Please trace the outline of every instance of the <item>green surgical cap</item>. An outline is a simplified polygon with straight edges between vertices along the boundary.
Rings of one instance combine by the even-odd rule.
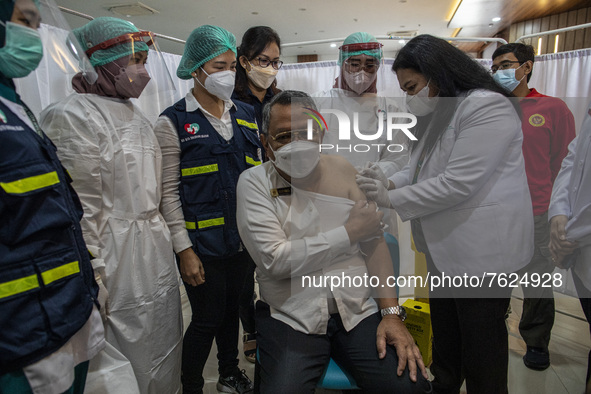
[[[209,25],[204,25],[197,28],[192,32],[187,40],[182,58],[177,69],[177,76],[182,79],[192,79],[191,74],[208,61],[230,50],[236,54],[236,40],[234,35],[221,27]]]
[[[338,65],[342,65],[343,62],[349,57],[358,55],[363,54],[374,57],[379,61],[380,61],[382,57],[382,53],[381,49],[368,50],[350,51],[344,51],[341,49],[339,54]],[[376,38],[372,35],[368,33],[364,32],[357,32],[348,36],[343,42],[343,46],[351,44],[366,43],[378,42]]]
[[[131,22],[120,19],[111,17],[97,17],[82,27],[73,30],[73,33],[85,51],[101,43],[116,37],[126,34],[140,32]],[[90,63],[95,67],[104,65],[123,57],[127,56],[139,51],[148,51],[148,45],[142,41],[133,41],[115,45],[105,49],[100,49],[90,55]]]

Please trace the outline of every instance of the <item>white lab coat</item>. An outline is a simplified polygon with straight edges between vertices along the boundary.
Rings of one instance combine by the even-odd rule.
[[[484,90],[476,90],[470,92],[458,106],[450,123],[432,150],[425,158],[416,184],[411,184],[419,161],[424,138],[412,153],[409,165],[391,177],[397,189],[388,192],[392,205],[403,221],[420,218],[424,236],[434,263],[438,270],[448,275],[461,276],[465,274],[481,277],[486,273],[508,273],[515,272],[527,265],[533,254],[533,210],[525,170],[522,148],[523,137],[520,120],[508,99],[497,93]]]
[[[104,97],[92,94],[73,94],[60,102],[49,106],[41,115],[42,128],[58,147],[58,155],[73,179],[73,184],[82,202],[84,213],[81,223],[85,240],[92,255],[94,271],[100,273],[109,294],[107,305],[108,319],[105,330],[106,340],[131,362],[141,394],[180,393],[180,373],[182,334],[182,320],[178,273],[174,260],[170,232],[159,210],[161,198],[161,153],[150,122],[131,101]],[[108,379],[103,392],[113,392],[108,386],[117,379]]]
[[[569,153],[563,160],[560,171],[554,183],[548,214],[549,221],[553,216],[564,215],[568,217],[568,222],[565,229],[567,240],[579,242],[580,253],[574,266],[574,270],[587,289],[591,290],[591,230],[591,105],[590,105],[578,135],[568,146]]]

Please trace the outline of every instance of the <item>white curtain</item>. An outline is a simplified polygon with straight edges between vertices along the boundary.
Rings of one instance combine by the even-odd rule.
[[[529,86],[534,87],[541,93],[562,98],[572,111],[578,127],[586,113],[591,95],[591,48],[556,54],[549,54],[537,57]],[[161,53],[161,61],[155,61],[158,54],[150,52],[147,67],[152,79],[137,103],[150,120],[155,121],[161,112],[184,96],[194,84],[192,80],[185,81],[176,77],[176,72],[181,56],[167,53]],[[50,56],[44,56],[38,69],[25,78],[15,80],[18,92],[36,115],[51,103],[61,100],[73,92],[71,85],[72,72],[66,74]],[[327,90],[333,86],[339,71],[336,60],[284,65],[277,77],[279,88],[300,90],[310,93]],[[395,76],[391,70],[393,59],[386,59],[379,71],[377,87],[379,95],[391,97],[402,97],[403,95]],[[412,274],[413,256],[409,246],[409,227],[403,225],[400,229],[401,253],[401,274]],[[565,273],[565,285],[556,290],[572,295],[576,295],[570,274]],[[56,28],[42,24],[40,36],[45,37],[45,32]],[[488,59],[477,59],[485,68],[489,68],[492,62]],[[50,43],[44,42],[45,47]]]

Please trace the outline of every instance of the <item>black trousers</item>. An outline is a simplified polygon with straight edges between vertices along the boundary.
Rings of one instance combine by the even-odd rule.
[[[589,324],[591,321],[591,290],[587,289],[581,280],[572,269],[572,274],[574,282],[580,302],[582,308],[586,318]],[[586,379],[587,385],[589,385],[591,376],[591,350],[588,355],[588,365]],[[590,327],[590,334],[591,332],[591,325]]]
[[[216,260],[202,261],[205,273],[205,283],[195,287],[185,283],[185,286],[192,311],[192,317],[190,325],[184,335],[182,357],[182,381],[184,393],[199,392],[204,387],[203,370],[209,355],[214,338],[218,349],[218,369],[221,376],[225,376],[238,370],[239,299],[251,259],[245,251],[229,258]]]
[[[253,260],[249,256],[249,267],[248,272],[245,278],[243,289],[240,296],[240,303],[239,312],[244,334],[249,333],[251,334],[256,332],[255,321],[255,310],[254,303],[255,299],[254,284],[254,275],[256,266]]]
[[[430,369],[434,376],[433,387],[434,393],[458,394],[465,379],[468,394],[504,394],[508,392],[507,382],[508,368],[508,334],[505,322],[505,316],[510,300],[511,288],[495,290],[496,295],[506,295],[499,298],[479,298],[453,297],[454,289],[430,291],[430,306],[433,335],[433,362]],[[435,267],[430,255],[427,253],[428,268],[431,275],[441,275]]]
[[[387,346],[387,355],[382,361],[378,357],[376,346],[376,329],[382,318],[377,313],[366,318],[350,331],[346,331],[338,314],[331,315],[326,335],[309,335],[295,330],[288,325],[270,316],[269,306],[261,301],[257,301],[256,316],[258,337],[260,372],[255,379],[255,392],[266,394],[294,394],[313,393],[331,356],[341,366],[354,377],[357,383],[365,393],[431,393],[431,384],[419,374],[417,383],[411,383],[407,368],[401,378],[396,375],[398,360],[395,349],[391,346]]]

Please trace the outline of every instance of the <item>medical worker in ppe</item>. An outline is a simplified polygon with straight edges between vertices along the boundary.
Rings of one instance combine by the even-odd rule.
[[[341,140],[338,132],[339,126],[336,116],[325,115],[329,131],[323,140],[322,153],[342,155],[357,168],[370,167],[389,176],[400,170],[407,164],[409,156],[408,147],[408,138],[399,130],[394,130],[392,140],[388,140],[386,130],[387,112],[399,112],[395,101],[377,96],[377,88],[378,74],[383,64],[382,44],[378,42],[374,36],[365,32],[357,32],[347,36],[339,50],[339,74],[332,89],[314,93],[320,112],[324,109],[337,109],[348,115],[351,122],[351,139]],[[354,113],[358,113],[358,131],[367,138],[359,138],[354,129]],[[378,135],[381,126],[382,133]],[[376,138],[369,138],[375,134]]]
[[[13,78],[25,77],[38,67],[45,51],[38,30],[41,18],[39,2],[28,0],[0,0],[0,9],[0,393],[62,393],[81,394],[84,390],[89,361],[104,347],[104,337],[97,300],[98,287],[95,282],[92,268],[79,223],[82,211],[78,198],[70,185],[71,181],[56,155],[56,148],[40,128],[33,114],[16,93]],[[57,7],[52,1],[44,0],[42,8],[59,14]],[[51,39],[46,35],[46,50],[50,51]]]
[[[141,393],[176,393],[180,391],[180,367],[182,323],[178,275],[174,260],[170,232],[159,210],[162,190],[162,156],[150,122],[129,99],[138,97],[150,79],[144,65],[148,56],[148,44],[152,38],[149,32],[140,31],[127,21],[108,17],[99,17],[73,32],[98,73],[98,80],[91,85],[80,73],[73,78],[72,85],[76,93],[47,108],[41,115],[41,123],[58,147],[60,158],[74,180],[73,185],[81,197],[84,213],[82,221],[83,234],[93,258],[93,268],[104,284],[101,288],[106,305],[106,340],[130,361]],[[109,379],[105,381],[107,391],[116,379]]]
[[[154,127],[163,153],[163,176],[164,182],[163,213],[171,229],[175,250],[179,256],[181,272],[192,310],[192,321],[185,334],[183,346],[182,379],[183,393],[201,393],[204,385],[203,372],[214,338],[217,344],[219,377],[216,388],[222,392],[243,393],[252,392],[252,383],[243,371],[238,370],[239,296],[249,270],[250,258],[243,246],[236,225],[236,187],[240,172],[260,164],[258,130],[252,106],[230,99],[235,85],[236,55],[236,39],[230,32],[217,26],[205,25],[194,30],[187,40],[183,56],[177,70],[177,76],[182,79],[194,79],[194,87],[185,97],[164,111]]]

